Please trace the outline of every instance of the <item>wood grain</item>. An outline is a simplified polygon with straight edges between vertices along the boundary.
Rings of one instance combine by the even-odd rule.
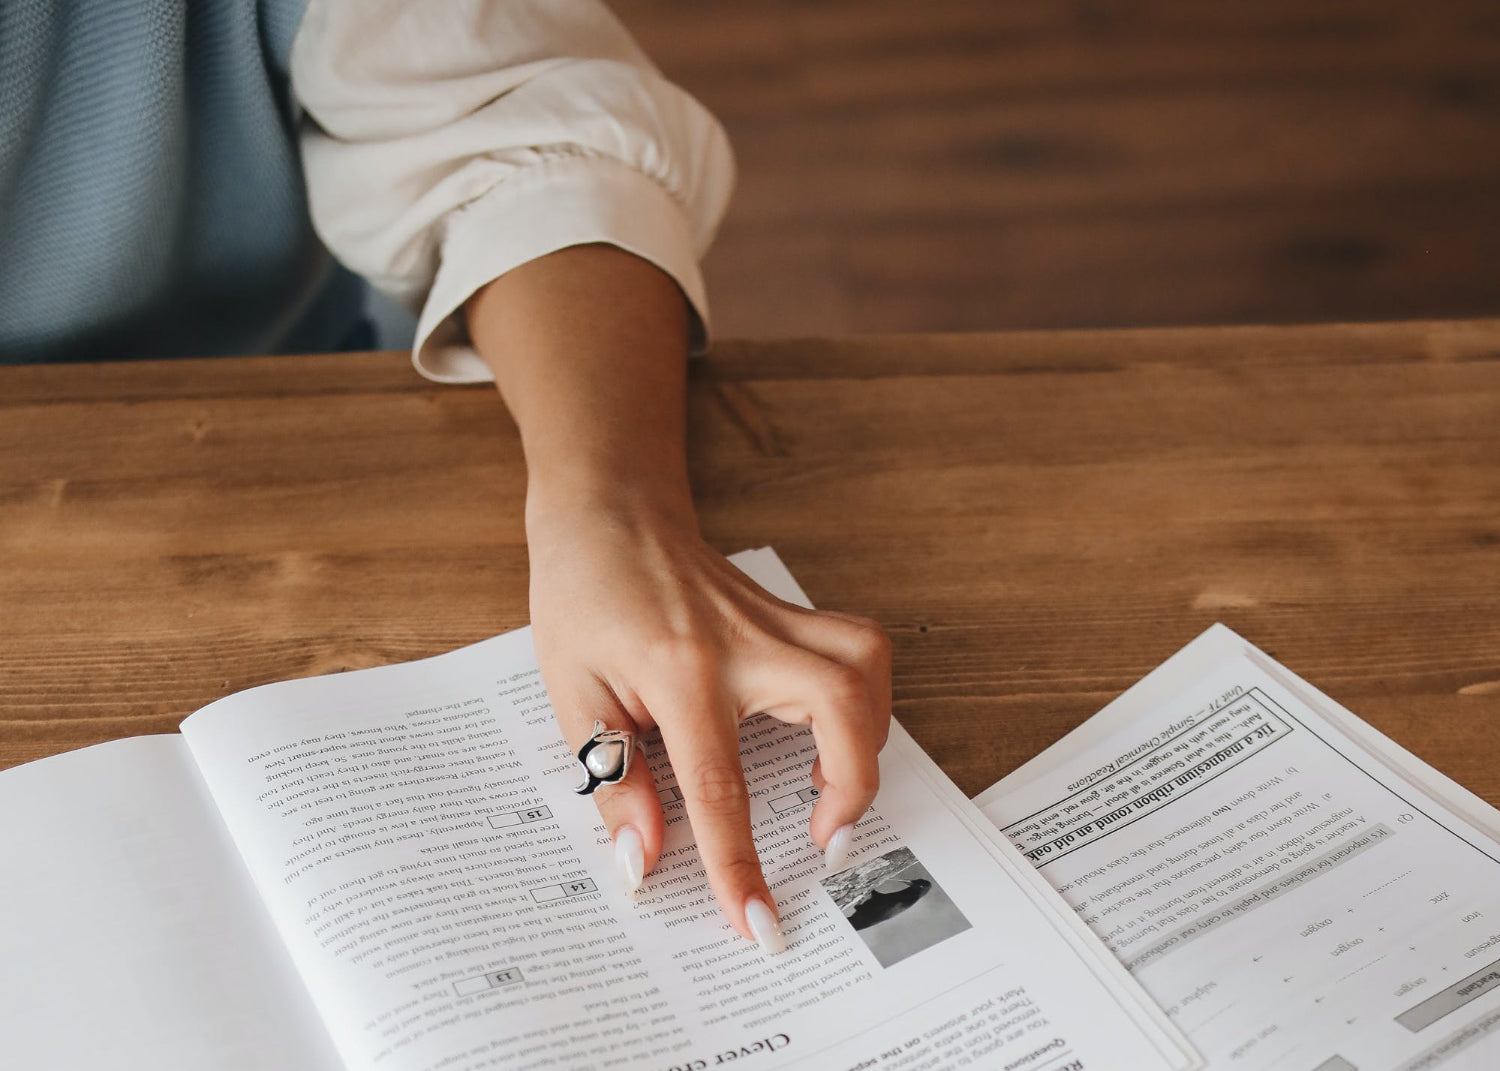
[[[706,266],[719,331],[748,336],[1256,322],[1273,323],[1496,315],[1500,301],[1500,12],[1488,0],[1264,0],[1206,4],[1192,0],[1066,0],[1056,3],[863,0],[615,0],[614,6],[666,73],[704,101],[725,122],[740,163],[740,188]]]
[[[1215,620],[1223,620],[1439,768],[1500,804],[1500,320],[1313,327],[1054,332],[725,343],[695,367],[689,406],[695,478],[706,535],[723,550],[774,544],[818,604],[876,616],[895,637],[897,715],[967,792],[982,788],[1064,733]],[[403,354],[0,368],[0,767],[117,736],[171,730],[186,713],[226,693],[272,680],[421,657],[521,625],[527,620],[522,461],[515,431],[491,389],[438,387],[416,378]]]

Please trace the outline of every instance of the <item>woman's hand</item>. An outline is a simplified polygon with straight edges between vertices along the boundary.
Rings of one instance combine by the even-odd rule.
[[[588,739],[596,719],[609,728],[644,731],[659,726],[712,888],[726,916],[741,933],[775,952],[781,945],[774,904],[761,870],[751,833],[748,794],[739,752],[739,722],[757,712],[811,727],[819,752],[811,775],[821,794],[811,816],[811,836],[834,868],[841,864],[855,822],[871,804],[878,785],[878,753],[887,738],[890,713],[889,641],[877,624],[859,618],[798,608],[769,595],[700,539],[690,512],[653,506],[550,503],[534,490],[528,508],[532,615],[538,658],[560,724],[572,750]],[[593,795],[614,842],[616,863],[632,892],[655,864],[662,845],[663,816],[650,771],[639,762],[621,783]]]
[[[761,590],[700,539],[689,491],[685,439],[685,387],[689,311],[674,281],[650,263],[612,246],[586,244],[551,253],[502,275],[469,300],[469,331],[520,428],[528,466],[527,529],[531,563],[531,613],[543,676],[569,747],[578,750],[599,720],[612,729],[660,728],[713,889],[727,918],[741,934],[774,951],[782,944],[776,915],[753,845],[746,786],[738,752],[738,722],[759,712],[812,727],[819,754],[812,776],[822,791],[812,816],[812,838],[834,863],[847,847],[850,826],[871,803],[878,783],[877,755],[889,731],[890,661],[886,636],[870,621],[791,606]],[[630,885],[637,884],[659,855],[664,821],[648,769],[639,763],[621,784],[595,795]]]

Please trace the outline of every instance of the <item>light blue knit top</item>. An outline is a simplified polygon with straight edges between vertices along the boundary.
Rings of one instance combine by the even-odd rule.
[[[312,231],[299,161],[288,73],[288,55],[306,0],[0,0],[0,363],[329,350],[361,342],[363,283],[334,264]]]

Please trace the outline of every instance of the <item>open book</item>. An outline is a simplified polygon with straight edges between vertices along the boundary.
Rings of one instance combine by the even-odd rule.
[[[618,887],[593,801],[574,794],[574,763],[554,725],[526,629],[421,662],[270,685],[227,697],[190,716],[179,735],[120,740],[0,773],[0,1038],[4,1066],[31,1069],[507,1069],[831,1069],[1006,1068],[1012,1071],[1161,1071],[1195,1064],[1180,1035],[1059,897],[897,726],[881,758],[882,792],[858,826],[849,867],[829,876],[807,834],[812,744],[808,731],[761,717],[745,722],[742,738],[757,841],[791,947],[767,958],[723,922],[707,887],[665,756],[646,742],[669,821],[662,861],[634,899]],[[782,598],[806,600],[772,553],[740,556],[739,565]]]
[[[978,797],[977,802],[1106,942],[1208,1059],[1208,1067],[1257,1071],[1414,1071],[1500,1068],[1500,814],[1221,625],[1213,627],[1078,729]]]

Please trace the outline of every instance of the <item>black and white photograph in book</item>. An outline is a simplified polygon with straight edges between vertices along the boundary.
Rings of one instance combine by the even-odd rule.
[[[867,860],[820,881],[857,935],[861,937],[885,968],[970,928],[970,923],[910,849],[902,847]]]

